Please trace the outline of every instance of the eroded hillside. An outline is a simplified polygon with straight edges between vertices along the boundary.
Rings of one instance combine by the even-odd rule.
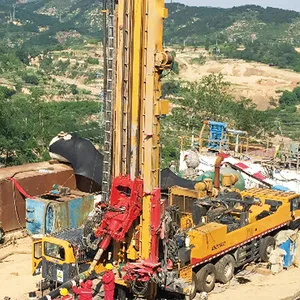
[[[179,72],[178,79],[192,81],[198,80],[206,75],[220,73],[224,75],[224,79],[232,84],[231,89],[237,100],[242,97],[251,99],[256,104],[258,109],[264,110],[270,107],[270,100],[273,104],[277,103],[280,96],[283,90],[293,90],[300,81],[300,73],[288,70],[281,69],[263,64],[254,62],[247,62],[242,60],[226,59],[215,59],[207,54],[205,50],[199,50],[187,49],[187,50],[176,52],[176,59],[179,64]],[[197,63],[198,57],[204,57],[202,63]]]

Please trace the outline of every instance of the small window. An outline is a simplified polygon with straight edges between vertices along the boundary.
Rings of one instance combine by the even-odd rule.
[[[300,210],[300,198],[298,197],[291,200],[291,209],[292,211],[296,210]]]
[[[65,260],[65,249],[61,246],[53,243],[45,242],[44,247],[45,256],[46,255],[57,259],[64,260]]]
[[[34,246],[34,258],[36,259],[40,259],[42,256],[42,242],[37,242],[39,243],[35,243]]]

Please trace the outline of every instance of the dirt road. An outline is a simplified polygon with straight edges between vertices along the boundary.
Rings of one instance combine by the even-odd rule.
[[[87,90],[91,92],[92,92],[93,95],[99,95],[99,94],[101,91],[101,86],[97,87],[89,85],[84,85],[86,84],[81,83],[77,80],[61,76],[56,76],[52,75],[51,77],[55,78],[58,81],[65,82],[63,83],[70,84],[75,84],[78,88]]]

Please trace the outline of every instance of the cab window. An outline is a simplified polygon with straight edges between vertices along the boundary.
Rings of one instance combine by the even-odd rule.
[[[291,200],[291,209],[292,211],[296,210],[300,210],[300,198],[298,197]]]
[[[62,246],[54,244],[54,243],[45,242],[44,245],[44,251],[45,255],[50,256],[50,257],[62,260],[66,259],[65,258],[65,250]]]

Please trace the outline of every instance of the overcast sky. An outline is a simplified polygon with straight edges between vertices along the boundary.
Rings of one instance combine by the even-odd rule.
[[[259,5],[264,7],[268,6],[273,7],[283,8],[293,10],[300,11],[300,0],[173,0],[173,2],[178,2],[183,3],[187,5],[202,6],[223,7],[230,7],[243,5],[248,4],[254,4]],[[170,0],[166,0],[166,2],[171,2]]]

